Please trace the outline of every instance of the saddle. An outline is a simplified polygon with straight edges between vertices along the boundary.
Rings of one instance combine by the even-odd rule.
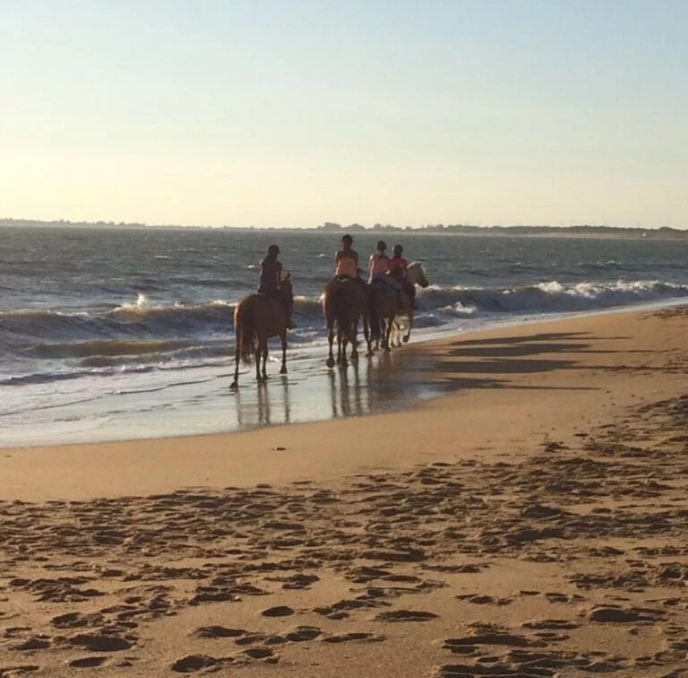
[[[407,294],[402,290],[396,290],[390,285],[383,280],[375,279],[370,283],[374,290],[375,289],[381,290],[397,303],[398,313],[403,313],[411,304]]]

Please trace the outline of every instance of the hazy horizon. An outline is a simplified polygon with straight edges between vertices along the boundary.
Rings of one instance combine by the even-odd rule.
[[[442,224],[562,226],[592,224],[637,228],[688,228],[684,181],[688,171],[688,90],[685,86],[687,4],[679,0],[611,0],[588,4],[554,0],[352,1],[348,3],[266,0],[150,2],[51,3],[44,0],[0,1],[4,20],[0,28],[0,93],[4,123],[1,213],[16,219],[135,222],[157,225],[312,228],[324,222],[409,225]]]

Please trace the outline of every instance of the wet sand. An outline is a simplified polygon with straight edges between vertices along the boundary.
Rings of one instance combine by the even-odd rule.
[[[429,387],[447,393],[409,410],[327,422],[269,427],[237,434],[0,451],[0,562],[0,675],[134,675],[142,676],[189,674],[418,677],[519,676],[680,676],[688,673],[688,608],[683,595],[688,574],[686,483],[688,430],[688,309],[612,314],[497,330],[397,351],[372,376],[392,395]],[[344,397],[351,389],[335,373],[332,402],[357,403]]]

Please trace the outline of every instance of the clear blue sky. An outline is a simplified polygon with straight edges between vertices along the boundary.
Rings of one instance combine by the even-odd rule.
[[[688,2],[681,0],[194,0],[0,0],[0,217],[51,219],[137,221],[148,223],[309,226],[327,221],[415,225],[431,223],[516,224],[596,224],[688,227]]]

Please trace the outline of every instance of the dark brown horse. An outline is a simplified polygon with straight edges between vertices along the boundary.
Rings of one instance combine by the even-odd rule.
[[[371,334],[371,339],[375,341],[376,348],[381,346],[384,350],[390,351],[390,340],[397,316],[402,315],[407,315],[409,321],[406,333],[403,338],[404,343],[408,342],[413,324],[413,306],[407,295],[402,292],[397,292],[384,282],[374,282],[369,285],[369,311]]]
[[[254,293],[241,300],[237,305],[234,312],[234,324],[236,343],[234,380],[230,388],[238,389],[239,366],[241,361],[246,365],[256,364],[256,380],[261,381],[267,380],[266,365],[268,353],[268,337],[280,336],[282,348],[282,365],[279,374],[286,374],[287,326],[293,301],[293,294],[291,282],[288,276],[280,282],[280,286],[284,301],[263,293]]]
[[[323,296],[323,309],[327,325],[329,348],[327,367],[334,367],[335,361],[333,354],[333,347],[336,325],[337,347],[337,363],[345,366],[347,362],[347,344],[351,345],[350,359],[354,361],[358,359],[357,343],[358,321],[363,320],[366,341],[370,351],[370,341],[367,316],[367,302],[365,289],[358,281],[347,279],[335,279],[326,286]]]

